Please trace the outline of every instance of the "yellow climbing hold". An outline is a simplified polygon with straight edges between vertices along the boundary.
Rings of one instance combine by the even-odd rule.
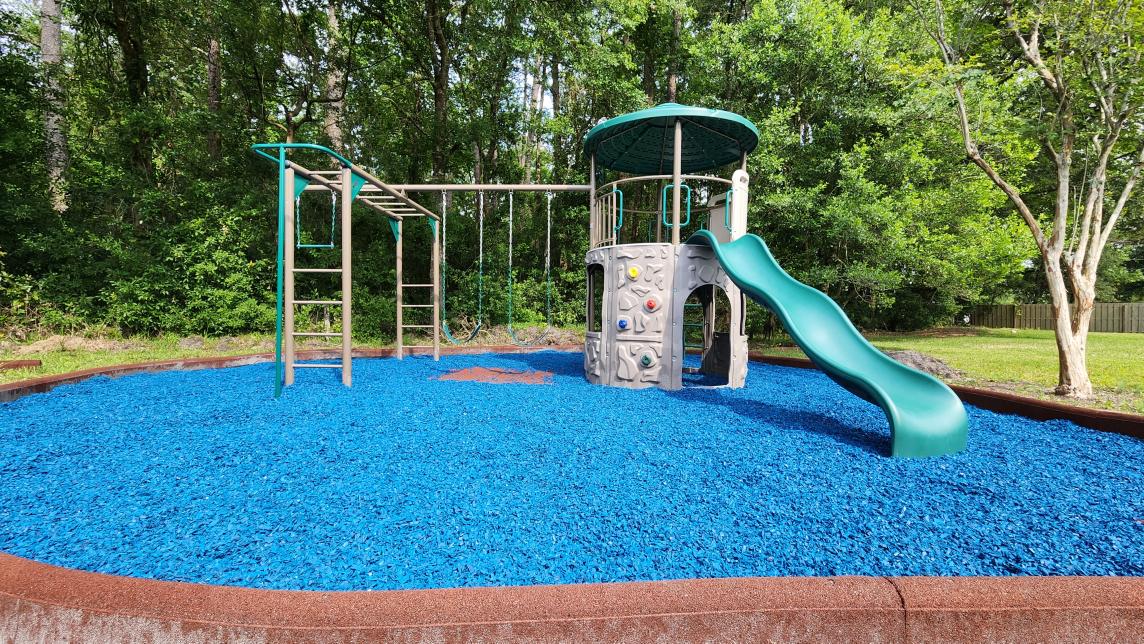
[[[629,278],[634,280],[638,278],[640,273],[638,266],[630,266],[627,271]]]

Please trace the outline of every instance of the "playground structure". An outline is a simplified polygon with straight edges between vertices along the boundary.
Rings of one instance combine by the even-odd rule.
[[[458,345],[473,339],[480,327],[480,313],[476,329],[464,340],[453,337],[443,316],[445,298],[442,273],[447,225],[445,193],[455,191],[478,192],[480,202],[481,260],[483,265],[484,192],[540,191],[548,194],[548,238],[545,246],[550,248],[552,192],[588,191],[588,186],[557,184],[387,184],[343,156],[323,146],[306,143],[265,143],[252,146],[253,151],[278,166],[277,302],[276,306],[275,397],[280,396],[283,386],[293,385],[297,368],[340,368],[342,384],[352,386],[352,235],[351,208],[356,201],[387,218],[395,240],[395,333],[396,357],[401,360],[408,349],[429,349],[435,361],[439,359],[442,331],[447,340]],[[432,234],[428,283],[406,283],[404,275],[403,236],[405,220],[425,219]],[[310,191],[328,192],[331,196],[330,240],[325,243],[302,243],[299,212],[301,194]],[[296,307],[304,304],[340,307],[340,329],[336,331],[297,331],[295,327]],[[340,297],[336,299],[296,299],[295,277],[310,274],[336,274],[340,276]],[[339,362],[304,362],[297,360],[296,337],[328,337],[341,339],[341,354]],[[339,249],[339,267],[299,267],[296,262],[299,249]],[[324,154],[342,166],[335,170],[314,170],[286,157],[289,150],[311,150]],[[438,193],[442,194],[440,215],[411,198],[408,193]],[[404,343],[406,330],[427,331],[432,344],[412,345]],[[406,309],[428,310],[429,320],[406,321]],[[406,290],[428,292],[428,296],[416,302],[405,302]],[[510,254],[509,278],[511,287],[511,200],[510,196],[509,244]],[[550,257],[546,256],[546,278],[550,279]],[[508,300],[511,332],[511,298]]]
[[[706,375],[704,382],[741,388],[746,378],[747,338],[744,329],[745,302],[739,289],[716,260],[711,248],[680,243],[681,233],[693,220],[725,243],[745,234],[748,197],[747,155],[758,145],[758,132],[746,118],[727,112],[668,103],[605,121],[589,131],[584,144],[591,168],[593,202],[590,224],[590,248],[586,256],[589,284],[588,326],[585,343],[585,373],[591,382],[622,387],[680,389],[686,385],[685,375]],[[659,208],[647,211],[624,205],[625,190],[651,185],[658,197]],[[739,164],[731,179],[696,174],[733,164]],[[596,187],[597,176],[607,169],[627,175]],[[699,352],[699,366],[684,365],[689,350]],[[706,198],[706,204],[693,214],[694,203]],[[716,303],[722,301],[728,304],[717,316]],[[640,240],[641,226],[647,234]]]
[[[389,219],[396,245],[396,357],[402,358],[407,349],[430,349],[435,360],[440,356],[440,336],[456,344],[474,340],[482,320],[467,338],[455,338],[444,320],[443,265],[447,216],[445,192],[478,192],[480,269],[483,278],[484,192],[509,191],[509,282],[511,294],[512,191],[581,192],[589,193],[589,235],[584,373],[591,383],[633,388],[679,389],[691,385],[743,387],[748,357],[744,320],[746,295],[773,311],[813,363],[846,390],[882,408],[890,425],[892,456],[925,456],[955,453],[966,447],[968,419],[959,397],[940,380],[890,359],[866,341],[835,302],[821,292],[795,280],[780,267],[761,238],[746,232],[749,181],[746,159],[758,144],[758,130],[746,118],[729,112],[667,103],[607,120],[593,128],[584,139],[590,180],[588,185],[503,184],[387,184],[335,152],[314,144],[257,144],[254,151],[279,165],[278,308],[275,393],[293,383],[295,368],[339,368],[346,387],[352,384],[351,337],[351,204],[358,201]],[[301,243],[296,207],[304,191],[329,191],[335,212],[340,198],[340,267],[300,268],[295,263],[297,249],[334,247],[335,220],[332,216],[329,243]],[[405,219],[425,218],[432,235],[428,283],[405,283],[402,236]],[[317,272],[341,274],[340,300],[296,300],[295,275]],[[296,332],[295,306],[309,304],[342,307],[339,331]],[[298,362],[294,338],[306,336],[341,337],[342,349],[339,363]],[[342,165],[338,170],[310,170],[287,158],[289,149],[310,149],[325,153]],[[433,212],[409,196],[414,193],[442,193],[441,213]],[[405,330],[429,331],[431,345],[405,345]],[[406,309],[428,309],[431,319],[408,323]],[[731,178],[700,174],[737,163]],[[427,298],[406,303],[405,292],[411,289],[429,293]],[[603,184],[603,173],[610,170],[621,175]],[[549,198],[547,242],[551,239],[551,202]],[[685,243],[682,233],[693,221],[695,226]],[[545,258],[546,278],[550,279],[550,256]],[[698,365],[687,365],[689,354],[698,358]]]

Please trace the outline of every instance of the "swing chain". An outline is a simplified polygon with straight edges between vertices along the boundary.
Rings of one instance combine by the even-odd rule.
[[[510,191],[508,194],[508,203],[509,205],[508,220],[508,285],[511,291],[513,282],[513,273],[512,269],[513,261],[513,219],[514,215],[513,196],[514,193]],[[510,299],[509,319],[511,324],[512,312]]]
[[[295,223],[295,246],[297,249],[308,248],[314,248],[329,249],[334,248],[334,235],[337,216],[337,193],[332,190],[330,192],[331,200],[330,241],[326,244],[302,244],[301,200],[301,193],[297,194],[294,201]]]
[[[479,242],[478,246],[479,260],[479,280],[478,299],[479,311],[483,304],[483,288],[479,288],[483,285],[483,273],[484,255],[483,251],[484,229],[484,221],[485,217],[484,208],[484,191],[478,192],[479,228]]]
[[[551,268],[551,241],[552,219],[552,205],[553,193],[550,191],[546,193],[547,202],[546,233],[545,266],[546,294],[546,322],[548,327],[552,327],[552,308],[551,303],[552,291]]]
[[[447,265],[446,251],[447,247],[446,241],[447,239],[447,209],[446,190],[441,190],[441,206],[442,228],[441,251],[441,262],[443,266]],[[444,273],[442,271],[442,281],[443,277]]]

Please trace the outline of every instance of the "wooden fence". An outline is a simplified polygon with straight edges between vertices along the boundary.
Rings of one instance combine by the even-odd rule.
[[[975,307],[970,313],[970,325],[998,328],[1041,329],[1052,330],[1054,326],[1051,304],[1019,304],[1017,305],[988,305]],[[1144,333],[1144,303],[1096,303],[1089,331],[1099,332]]]

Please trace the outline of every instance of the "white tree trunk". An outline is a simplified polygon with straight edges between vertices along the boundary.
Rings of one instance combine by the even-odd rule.
[[[41,0],[40,40],[41,58],[45,83],[45,99],[46,105],[44,118],[45,140],[45,150],[49,183],[49,192],[52,208],[58,212],[65,212],[68,206],[64,174],[68,161],[67,124],[64,116],[66,104],[60,80],[62,60],[60,7],[57,0]]]
[[[1053,307],[1055,337],[1058,350],[1058,384],[1055,390],[1056,394],[1081,398],[1091,397],[1093,390],[1087,369],[1086,352],[1087,334],[1094,306],[1094,290],[1088,287],[1087,292],[1074,292],[1076,313],[1071,310],[1061,265],[1061,253],[1041,252]]]

